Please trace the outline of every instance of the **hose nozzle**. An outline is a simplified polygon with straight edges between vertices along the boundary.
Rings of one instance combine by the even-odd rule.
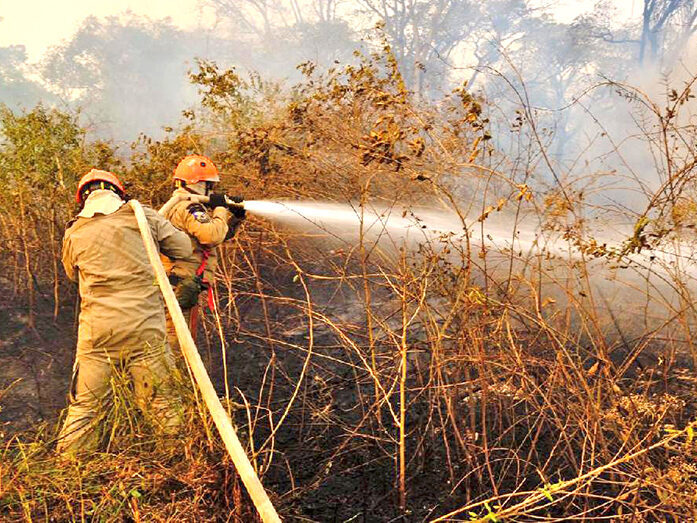
[[[238,218],[244,218],[246,214],[243,197],[237,196],[226,196],[225,200],[229,210],[233,213],[232,214]]]

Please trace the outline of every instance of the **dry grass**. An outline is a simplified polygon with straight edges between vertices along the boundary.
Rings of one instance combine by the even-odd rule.
[[[100,452],[66,457],[54,452],[56,427],[45,424],[37,428],[35,434],[9,438],[4,441],[0,463],[0,513],[3,521],[232,521],[248,521],[252,518],[250,501],[243,495],[241,484],[222,446],[212,435],[212,423],[191,394],[191,385],[181,382],[177,386],[177,393],[182,399],[183,424],[175,434],[164,434],[155,429],[156,425],[135,407],[128,382],[118,371],[112,382],[113,395],[104,408],[97,429],[101,436]]]

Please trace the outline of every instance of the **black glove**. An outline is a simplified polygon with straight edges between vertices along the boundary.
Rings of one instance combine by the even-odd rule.
[[[225,207],[227,206],[225,194],[215,193],[211,193],[209,196],[209,207],[213,209],[220,207]]]
[[[246,211],[243,205],[244,200],[242,196],[233,196],[227,195],[227,199],[239,205],[228,205],[228,208],[235,218],[241,220],[246,217]]]
[[[236,219],[241,220],[245,219],[246,215],[246,211],[243,205],[229,205],[228,208],[232,214]]]
[[[245,219],[246,215],[246,211],[243,206],[239,206],[235,205],[233,206],[229,206],[229,209],[232,214],[236,219],[241,220]]]
[[[204,288],[201,276],[195,275],[181,280],[176,287],[175,291],[175,295],[182,309],[187,310],[198,304],[199,296]]]

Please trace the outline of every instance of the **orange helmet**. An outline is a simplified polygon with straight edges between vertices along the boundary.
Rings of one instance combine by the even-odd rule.
[[[194,184],[200,182],[220,182],[217,168],[209,158],[201,155],[189,155],[180,161],[174,172],[173,180],[181,180],[188,184]]]
[[[76,203],[82,203],[82,193],[84,188],[89,184],[96,181],[106,182],[113,185],[115,187],[120,191],[122,195],[126,193],[124,187],[116,175],[108,171],[92,169],[81,178],[78,184],[76,195]]]

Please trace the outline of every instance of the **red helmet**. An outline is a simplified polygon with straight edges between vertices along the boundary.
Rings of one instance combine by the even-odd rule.
[[[126,193],[124,187],[116,175],[108,171],[93,169],[82,177],[78,184],[76,195],[76,203],[82,203],[82,191],[86,185],[92,182],[99,181],[110,183],[118,189],[122,195]]]
[[[188,184],[194,184],[200,182],[220,182],[217,168],[209,158],[201,155],[189,155],[180,161],[174,172],[173,180],[181,180]]]

